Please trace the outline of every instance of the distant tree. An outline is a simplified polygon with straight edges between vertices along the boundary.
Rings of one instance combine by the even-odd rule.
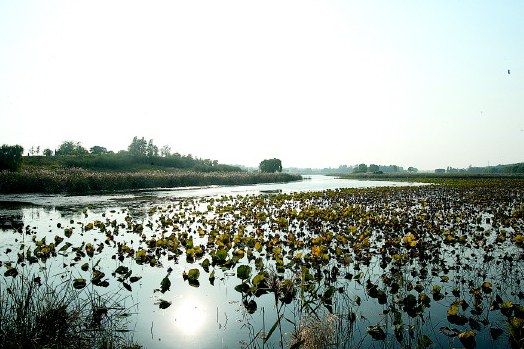
[[[366,173],[367,171],[367,165],[362,163],[363,164],[360,164],[356,167],[355,168],[353,172],[356,173]]]
[[[64,141],[55,152],[56,155],[79,155],[88,154],[88,151],[82,146],[80,142],[68,141]]]
[[[103,154],[108,153],[107,149],[105,147],[99,146],[92,146],[94,147],[90,148],[90,153],[93,154]]]
[[[435,169],[435,173],[444,173],[447,171],[444,169]]]
[[[346,173],[350,172],[351,168],[346,165],[339,165],[338,170],[337,168],[336,172],[341,173]]]
[[[133,139],[132,143],[128,146],[128,150],[130,154],[136,157],[142,157],[146,155],[147,147],[147,141],[146,141],[143,136],[140,140],[136,135]]]
[[[167,157],[171,155],[171,147],[167,145],[164,145],[160,150],[160,155],[163,157]]]
[[[51,149],[47,148],[45,150],[44,148],[43,155],[46,156],[51,156],[53,155],[53,151]]]
[[[368,171],[373,172],[378,172],[379,170],[379,166],[375,164],[370,164],[368,168]]]
[[[408,167],[408,172],[410,172],[414,173],[418,172],[418,169],[414,167]]]
[[[280,159],[272,158],[274,159],[266,159],[260,162],[259,166],[259,170],[262,172],[269,173],[282,172],[282,164]]]
[[[0,170],[17,171],[21,170],[22,163],[23,147],[19,145],[10,146],[4,144],[0,149]]]
[[[153,140],[151,139],[150,139],[146,149],[146,153],[148,157],[151,157],[158,156],[159,152],[158,148],[157,146],[153,144]]]

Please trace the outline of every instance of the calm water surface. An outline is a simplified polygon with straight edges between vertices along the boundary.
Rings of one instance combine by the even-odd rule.
[[[114,258],[115,249],[108,246],[104,251],[91,259],[90,264],[98,263],[107,275],[120,266],[128,266],[137,275],[142,277],[139,282],[133,283],[131,293],[109,276],[110,287],[97,291],[106,292],[117,292],[127,297],[126,303],[133,315],[129,320],[129,326],[133,331],[133,340],[147,348],[228,348],[253,347],[250,343],[257,333],[268,333],[277,319],[274,295],[269,294],[256,298],[257,310],[251,314],[243,307],[241,294],[233,289],[241,281],[236,275],[236,267],[230,270],[215,267],[216,277],[213,286],[208,279],[209,273],[201,272],[199,287],[193,287],[183,280],[183,273],[192,268],[199,267],[200,260],[188,264],[184,256],[180,256],[178,262],[162,260],[163,266],[138,265],[132,257],[120,261]],[[148,224],[157,228],[162,212],[147,212],[153,207],[162,207],[186,212],[189,217],[195,212],[205,212],[207,203],[200,203],[199,198],[214,198],[229,196],[316,191],[340,188],[357,188],[387,186],[404,186],[421,185],[404,182],[348,180],[325,176],[312,176],[299,182],[242,186],[165,189],[112,194],[79,196],[51,195],[0,195],[0,258],[2,262],[16,261],[16,255],[7,250],[17,251],[21,243],[29,243],[31,239],[40,240],[45,237],[52,241],[55,235],[63,235],[65,228],[72,228],[74,233],[66,240],[76,246],[90,241],[93,245],[102,244],[106,235],[95,229],[87,231],[83,227],[95,221],[115,221],[122,225],[130,219],[135,224],[142,224],[148,239],[161,233],[147,228]],[[380,342],[374,343],[366,334],[366,326],[383,322],[382,307],[378,304],[361,315],[358,326],[352,329],[357,337],[367,338],[362,347],[388,345]],[[285,311],[286,320],[264,347],[269,348],[280,348],[280,335],[292,332],[291,321],[298,321],[293,303]],[[123,228],[114,241],[138,249],[141,236]],[[71,258],[59,257],[45,262],[45,267],[53,273],[61,272],[64,265],[71,262]],[[351,297],[368,298],[364,285],[353,282],[346,287],[345,293]],[[78,266],[86,261],[86,257],[75,266],[71,264],[71,277],[90,279],[89,271],[84,273]],[[170,274],[171,289],[164,293],[159,292],[161,280],[167,275],[167,267],[173,268]],[[200,226],[196,220],[181,226],[181,230],[196,231]],[[160,309],[155,303],[162,299],[173,303],[168,309]],[[445,316],[446,308],[435,305],[431,311]],[[22,227],[26,233],[13,233],[15,227]],[[207,242],[195,235],[195,245]],[[262,347],[260,339],[255,339],[258,347]],[[425,324],[430,328],[439,324]],[[189,205],[182,204],[189,198]],[[354,275],[359,272],[351,269]]]
[[[190,187],[167,189],[145,190],[115,194],[89,195],[56,195],[34,194],[0,194],[0,202],[8,203],[29,204],[41,206],[64,207],[95,205],[113,205],[118,206],[124,202],[149,201],[156,200],[160,202],[179,198],[196,197],[211,197],[227,195],[243,195],[271,193],[285,193],[311,191],[319,191],[340,188],[359,188],[389,186],[405,186],[422,185],[419,183],[409,182],[375,181],[344,179],[329,176],[317,175],[305,176],[303,180],[286,183],[275,183],[233,186]]]
[[[253,333],[262,330],[268,332],[277,319],[273,294],[259,297],[257,313],[248,314],[242,304],[240,294],[233,289],[239,282],[234,270],[218,272],[214,286],[209,283],[205,273],[198,288],[189,286],[181,276],[189,267],[185,262],[168,264],[173,270],[170,276],[172,288],[164,294],[154,290],[159,288],[159,282],[167,275],[166,267],[154,268],[147,265],[137,265],[132,259],[125,259],[122,263],[107,256],[101,261],[106,274],[123,264],[133,270],[133,274],[142,276],[140,282],[132,285],[133,289],[130,293],[114,281],[108,289],[116,290],[129,298],[125,301],[135,315],[129,320],[136,341],[148,348],[236,348],[242,345],[241,341],[249,342]],[[340,188],[358,188],[384,186],[403,186],[416,184],[403,182],[349,180],[313,175],[299,182],[237,186],[222,186],[151,190],[112,194],[72,196],[66,195],[42,195],[36,194],[0,195],[0,259],[4,262],[12,261],[13,255],[5,252],[9,249],[16,251],[21,243],[27,243],[34,236],[38,241],[44,237],[50,240],[56,235],[62,235],[64,226],[78,230],[67,240],[75,246],[91,239],[86,232],[76,233],[84,226],[96,220],[105,221],[106,216],[123,223],[130,213],[156,205],[173,203],[185,198],[213,197],[308,191],[317,191]],[[46,268],[60,270],[66,259],[46,262]],[[138,236],[118,236],[119,242],[131,245],[138,240]],[[173,302],[168,309],[162,310],[155,304],[160,298]],[[22,225],[28,234],[12,234],[13,228]],[[79,270],[75,270],[72,276],[90,278]],[[92,244],[103,242],[104,236],[95,237]],[[283,332],[292,330],[284,325]],[[146,225],[148,217],[141,220]],[[280,347],[275,344],[268,347]]]

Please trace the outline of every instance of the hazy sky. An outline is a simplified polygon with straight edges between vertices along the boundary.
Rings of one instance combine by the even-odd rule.
[[[0,0],[0,143],[54,149],[64,140],[78,141],[87,148],[97,145],[116,151],[127,148],[134,136],[152,139],[157,146],[169,145],[172,151],[226,163],[256,166],[264,159],[278,157],[285,167],[337,167],[342,164],[370,163],[427,169],[503,164],[524,162],[524,1],[443,0],[381,1],[270,1],[127,1],[14,1]]]

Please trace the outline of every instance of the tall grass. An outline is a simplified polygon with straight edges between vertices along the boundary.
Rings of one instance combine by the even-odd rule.
[[[87,348],[91,349],[130,348],[137,349],[141,347],[131,344],[127,336],[127,309],[121,305],[126,301],[117,293],[98,294],[95,290],[81,289],[75,289],[71,280],[64,281],[59,277],[50,278],[47,274],[40,276],[28,272],[12,276],[3,276],[0,280],[0,348],[22,349],[33,348]]]
[[[284,182],[301,179],[301,176],[282,173],[217,172],[210,172],[206,173],[190,171],[176,171],[172,172],[160,171],[126,172],[99,172],[76,168],[62,168],[53,170],[44,169],[26,170],[19,172],[12,172],[4,171],[0,172],[0,193],[90,193],[104,191],[111,191],[156,188],[169,188],[189,186],[224,185],[240,185],[275,182]]]

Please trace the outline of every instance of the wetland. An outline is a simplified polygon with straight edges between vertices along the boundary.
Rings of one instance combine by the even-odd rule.
[[[105,312],[86,312],[80,341],[92,342],[93,323],[121,338],[120,345],[129,339],[145,348],[197,347],[202,348],[399,348],[406,347],[435,348],[462,347],[493,348],[522,347],[524,334],[523,280],[524,260],[524,180],[508,178],[446,179],[437,184],[343,179],[314,175],[302,181],[287,183],[152,190],[99,195],[53,195],[13,194],[0,196],[0,285],[2,320],[0,333],[4,342],[16,335],[6,328],[11,313],[7,300],[21,282],[43,280],[52,286],[64,285],[90,300],[91,307]],[[113,314],[112,322],[101,321]]]

